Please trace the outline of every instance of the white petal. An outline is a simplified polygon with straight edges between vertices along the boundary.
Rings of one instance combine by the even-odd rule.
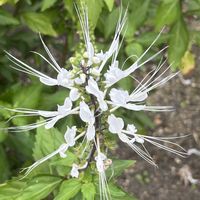
[[[77,88],[72,88],[70,92],[69,96],[71,100],[72,101],[76,101],[80,96],[80,94]]]
[[[138,105],[129,103],[127,104],[125,105],[127,106],[123,106],[126,108],[130,110],[137,111],[145,110],[146,106],[144,105]]]
[[[144,139],[141,137],[137,135],[135,135],[135,138],[136,142],[141,143],[139,144],[143,144],[144,143]]]
[[[91,77],[88,81],[88,85],[86,86],[86,90],[87,92],[96,96],[97,94],[97,92],[98,94],[100,90],[99,90],[97,82],[92,78]]]
[[[104,111],[108,110],[108,106],[106,102],[104,100],[100,100],[102,101],[99,101],[99,104],[102,111]]]
[[[38,113],[40,116],[47,117],[53,117],[58,115],[58,112],[56,111],[38,111]]]
[[[54,86],[59,84],[58,83],[57,80],[49,77],[50,78],[45,78],[41,77],[39,78],[40,82],[41,82],[46,85],[50,86]]]
[[[88,141],[90,141],[94,139],[95,135],[95,129],[94,125],[90,124],[89,124],[87,129],[86,136]]]
[[[79,113],[81,120],[87,123],[93,124],[95,120],[94,115],[94,114],[90,109],[88,105],[83,101],[81,102],[80,103],[80,111]]]
[[[53,128],[55,124],[56,124],[58,120],[62,118],[63,117],[59,115],[55,117],[50,120],[46,123],[45,128],[48,129]]]
[[[79,177],[78,165],[74,164],[73,163],[72,168],[70,174],[72,177],[77,178]]]
[[[75,145],[75,141],[76,131],[76,129],[77,131],[76,126],[74,126],[71,128],[68,127],[66,132],[64,136],[66,143],[71,147]]]
[[[97,171],[100,173],[105,171],[104,160],[108,159],[107,158],[103,153],[99,152],[97,156],[95,157],[96,163]]]
[[[62,106],[58,105],[58,109],[57,109],[59,114],[62,115],[67,115],[68,113],[72,108],[72,102],[70,98],[68,96],[65,100],[63,105]]]
[[[64,158],[68,156],[64,153],[67,151],[67,150],[69,146],[67,146],[69,145],[65,143],[61,145],[60,144],[59,151],[60,157]]]
[[[131,101],[135,102],[142,101],[146,100],[148,96],[147,92],[140,92],[136,94],[132,93],[134,94],[130,95],[131,99]]]
[[[109,94],[111,100],[114,104],[121,105],[126,105],[126,104],[130,99],[130,97],[128,91],[116,89],[114,88],[112,88]]]
[[[135,134],[137,131],[136,127],[132,124],[128,124],[127,126],[127,130],[131,132],[131,134]]]
[[[61,68],[61,70],[57,76],[57,81],[59,86],[60,85],[64,87],[69,88],[73,86],[73,82],[72,80],[71,73],[65,69],[63,68]]]
[[[94,55],[94,48],[91,42],[89,42],[88,45],[88,56],[91,61]]]
[[[127,143],[129,142],[128,136],[126,134],[122,133],[118,133],[119,138],[122,142]]]
[[[108,118],[109,130],[110,132],[115,134],[117,133],[121,133],[122,130],[124,126],[124,122],[122,118],[119,118],[115,117],[112,113],[111,116],[110,114]]]

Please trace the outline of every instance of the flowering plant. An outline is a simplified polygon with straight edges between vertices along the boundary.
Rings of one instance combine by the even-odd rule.
[[[50,174],[55,176],[48,175],[49,185],[50,190],[39,194],[36,199],[42,199],[52,191],[60,184],[59,190],[54,194],[56,200],[62,199],[81,198],[76,195],[82,195],[84,199],[116,199],[122,197],[126,199],[132,199],[130,196],[123,192],[116,194],[112,191],[120,190],[113,185],[112,177],[116,174],[115,170],[118,166],[117,162],[112,161],[107,153],[110,148],[109,141],[114,137],[129,146],[133,151],[152,165],[157,166],[147,149],[147,143],[181,156],[185,155],[184,149],[170,140],[177,137],[156,137],[139,134],[133,122],[126,125],[123,116],[119,116],[115,113],[119,108],[134,111],[172,111],[174,107],[168,106],[157,106],[147,105],[145,102],[152,90],[163,85],[178,73],[173,73],[166,75],[170,67],[158,73],[163,69],[165,62],[161,64],[149,73],[130,93],[118,87],[117,83],[124,78],[129,77],[139,68],[156,57],[159,54],[163,52],[165,48],[149,58],[143,61],[145,55],[154,44],[159,36],[155,39],[148,49],[131,65],[127,69],[123,69],[118,61],[118,55],[121,45],[120,35],[126,23],[126,12],[120,14],[112,43],[106,52],[101,51],[97,53],[90,38],[87,8],[82,8],[80,11],[77,7],[77,12],[82,29],[86,49],[78,65],[72,64],[70,69],[66,69],[59,66],[57,62],[40,36],[41,41],[48,56],[49,60],[38,52],[32,52],[43,58],[56,74],[53,78],[21,61],[8,52],[6,52],[9,59],[14,65],[10,67],[22,72],[37,77],[41,83],[51,87],[56,86],[65,88],[70,93],[66,97],[63,105],[57,105],[57,109],[53,111],[45,110],[38,110],[27,108],[17,108],[13,109],[4,107],[1,108],[18,114],[11,118],[37,116],[41,117],[40,121],[26,125],[10,127],[6,129],[13,132],[21,132],[36,129],[48,135],[48,129],[58,135],[55,138],[56,148],[51,152],[43,157],[37,156],[38,152],[35,152],[34,157],[37,158],[35,163],[24,169],[25,173],[21,181],[33,175],[38,170],[40,174],[47,174],[44,168],[40,172],[40,166],[52,158]],[[70,126],[66,122],[66,131],[63,136],[55,127],[58,122],[64,118],[68,119],[72,115],[77,115],[81,122],[80,126],[75,124]],[[45,179],[45,176],[35,176],[32,181],[33,185]],[[25,199],[27,189],[31,184],[30,182],[25,188],[22,194],[15,199]],[[120,169],[121,172],[124,167],[130,166],[131,162],[124,161],[124,165]],[[163,143],[172,145],[179,148],[178,150],[164,145]],[[53,167],[62,166],[61,168],[57,168],[55,173]]]

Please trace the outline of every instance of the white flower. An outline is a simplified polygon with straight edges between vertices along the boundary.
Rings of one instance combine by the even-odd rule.
[[[65,152],[66,152],[69,147],[70,146],[66,143],[62,143],[64,144],[61,144],[58,150],[58,154],[59,153],[61,158],[66,158],[67,156]]]
[[[90,110],[89,106],[83,101],[81,102],[80,103],[80,110],[79,115],[82,121],[83,121],[90,124],[94,124],[95,120],[94,116],[94,112]]]
[[[101,90],[100,92],[97,82],[92,78],[91,77],[88,81],[88,85],[86,87],[86,91],[90,94],[94,95],[97,99],[99,103],[99,105],[102,111],[106,111],[108,108],[106,103],[104,99],[104,94]]]
[[[41,82],[46,85],[50,86],[54,86],[59,85],[67,88],[71,88],[73,86],[73,82],[71,73],[65,69],[60,67],[57,63],[55,59],[53,57],[48,48],[45,44],[41,37],[40,35],[40,37],[41,41],[51,61],[51,62],[48,60],[42,55],[36,52],[32,52],[42,57],[57,73],[57,78],[52,78],[39,71],[35,69],[23,62],[18,59],[6,51],[5,51],[8,56],[9,60],[16,66],[10,66],[13,68],[21,72],[28,73],[26,74],[32,75],[38,77]]]
[[[175,137],[155,137],[138,134],[136,127],[132,124],[125,125],[123,118],[117,117],[112,113],[117,109],[121,107],[133,111],[169,111],[173,108],[166,106],[148,106],[145,102],[148,97],[149,92],[154,89],[165,84],[169,80],[174,77],[177,73],[171,74],[163,77],[169,68],[162,70],[161,74],[158,73],[164,64],[159,65],[156,69],[153,70],[140,82],[132,76],[132,73],[141,66],[150,61],[156,56],[162,52],[165,48],[149,58],[141,64],[141,62],[144,57],[158,38],[160,34],[158,36],[149,47],[137,60],[137,61],[124,70],[123,69],[126,60],[121,67],[117,59],[120,47],[120,35],[124,27],[126,20],[127,9],[124,15],[121,13],[118,21],[113,40],[108,50],[104,54],[103,52],[95,53],[94,47],[90,38],[87,9],[83,8],[81,13],[76,7],[83,33],[86,50],[78,66],[72,66],[72,70],[68,70],[60,67],[41,38],[42,43],[50,59],[50,61],[40,54],[33,52],[41,57],[53,68],[56,73],[55,78],[50,77],[19,60],[7,52],[9,59],[15,64],[14,68],[19,71],[38,77],[40,81],[46,85],[53,86],[61,86],[69,89],[69,97],[66,97],[63,105],[57,105],[57,110],[53,111],[38,110],[21,108],[12,109],[8,108],[0,108],[20,114],[11,117],[8,121],[17,117],[32,116],[41,116],[45,119],[40,122],[18,127],[9,127],[8,130],[18,132],[31,130],[44,125],[46,129],[52,128],[59,120],[70,115],[77,114],[85,124],[83,132],[76,135],[77,129],[76,126],[68,127],[64,135],[64,143],[59,146],[55,151],[37,161],[27,169],[25,175],[28,175],[33,169],[47,160],[58,154],[64,159],[67,155],[67,150],[75,145],[77,140],[82,140],[82,144],[85,144],[81,155],[77,155],[81,164],[83,158],[88,160],[83,167],[73,163],[70,176],[78,178],[80,169],[84,169],[88,167],[89,163],[93,158],[92,156],[98,154],[95,158],[97,171],[99,175],[100,199],[111,199],[105,173],[107,157],[101,150],[105,150],[108,146],[104,142],[107,132],[103,130],[108,127],[109,132],[116,135],[120,140],[126,144],[140,156],[154,166],[155,164],[145,145],[149,143],[160,148],[181,156],[187,155],[180,146],[168,140],[177,138]],[[122,79],[129,76],[140,83],[129,95],[128,91],[111,87]],[[175,150],[170,147],[163,145],[162,143],[173,145],[180,148],[182,150]],[[105,66],[110,61],[110,65],[106,71]],[[73,104],[78,106],[73,109]],[[85,143],[85,137],[88,141]],[[110,91],[108,96],[106,93]],[[82,130],[82,126],[78,130]]]
[[[113,104],[117,105],[121,105],[125,106],[126,104],[130,99],[130,97],[128,91],[123,90],[119,90],[115,88],[112,88],[109,94],[111,100]]]
[[[67,70],[62,68],[57,77],[58,86],[59,85],[67,88],[71,88],[73,85],[74,84],[73,81],[72,77],[71,72],[67,71]]]
[[[118,82],[120,80],[125,77],[125,74],[123,70],[122,72],[122,70],[118,68],[118,63],[119,65],[118,61],[114,61],[116,62],[113,62],[105,74],[104,73],[105,78],[106,88],[110,87],[114,84]]]
[[[83,170],[83,169],[87,168],[88,164],[88,162],[87,162],[82,166],[80,166],[74,163],[73,162],[72,168],[70,174],[72,177],[77,178],[79,177],[79,170]]]
[[[72,110],[72,103],[71,99],[67,97],[65,100],[64,104],[62,106],[58,105],[57,111],[40,111],[38,112],[40,116],[46,117],[50,118],[49,119],[46,124],[45,127],[47,129],[52,128],[57,122],[59,120],[69,115],[74,113],[74,111],[75,111],[76,114],[76,111]]]
[[[148,96],[147,91],[132,92],[130,96],[128,92],[128,91],[120,89],[112,88],[109,94],[111,101],[106,101],[110,104],[114,106],[113,110],[115,110],[120,107],[126,108],[126,109],[135,111],[139,111],[143,110],[148,111],[170,111],[174,109],[170,106],[148,106],[144,104],[138,104],[138,102],[143,102]]]
[[[86,77],[86,75],[84,74],[80,74],[80,76],[75,78],[74,80],[76,84],[80,85],[84,83],[85,83]]]
[[[79,99],[80,95],[79,90],[76,88],[72,88],[70,91],[69,98],[70,96],[71,101],[77,101]]]
[[[76,131],[76,129],[77,131],[76,126],[74,126],[71,128],[67,127],[67,130],[64,136],[66,143],[71,147],[75,145],[75,141]]]
[[[109,131],[112,133],[117,134],[121,132],[124,126],[124,122],[122,118],[119,118],[115,117],[112,113],[110,116],[109,114],[108,121],[109,127]]]
[[[82,121],[86,122],[88,125],[88,127],[86,133],[87,140],[90,141],[93,139],[94,139],[95,135],[95,129],[94,125],[95,121],[94,112],[90,110],[89,106],[83,101],[81,102],[80,103],[80,110],[79,114]]]
[[[79,169],[78,165],[74,164],[73,163],[72,168],[70,174],[72,177],[77,178],[79,177],[79,173],[78,169]]]
[[[50,129],[51,128],[61,119],[68,116],[69,115],[77,114],[79,109],[79,107],[72,109],[72,101],[67,97],[64,102],[64,104],[60,106],[59,104],[57,107],[57,111],[46,111],[42,110],[26,109],[18,108],[14,109],[4,108],[3,109],[18,113],[22,113],[22,114],[14,116],[9,119],[12,119],[17,117],[26,116],[41,116],[45,118],[45,120],[41,121],[38,123],[34,123],[22,126],[15,127],[11,127],[7,128],[9,130],[13,132],[18,132],[31,130],[39,127],[44,125],[46,129]]]
[[[100,173],[105,171],[104,161],[108,158],[104,155],[104,154],[100,152],[101,153],[97,153],[99,154],[95,157],[96,165],[98,172],[100,172]]]

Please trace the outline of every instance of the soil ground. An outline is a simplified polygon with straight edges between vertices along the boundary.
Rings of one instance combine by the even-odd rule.
[[[181,158],[165,151],[160,150],[152,145],[148,145],[148,150],[160,168],[156,169],[140,158],[127,146],[121,143],[117,152],[120,158],[127,159],[133,159],[137,161],[135,166],[126,170],[123,176],[119,179],[119,183],[129,192],[135,195],[140,200],[200,200],[200,184],[190,184],[187,178],[187,174],[191,174],[193,178],[200,179],[200,156],[194,155],[189,156],[186,158]],[[178,136],[187,134],[191,134],[188,137],[176,140],[176,142],[186,149],[195,148],[200,150],[200,65],[200,48],[194,48],[193,51],[196,56],[196,66],[193,72],[188,76],[191,82],[189,85],[185,85],[178,76],[172,80],[170,80],[167,84],[150,95],[150,103],[154,105],[173,105],[177,110],[173,112],[157,113],[147,113],[153,120],[156,125],[155,130],[148,130],[149,135],[160,136]]]

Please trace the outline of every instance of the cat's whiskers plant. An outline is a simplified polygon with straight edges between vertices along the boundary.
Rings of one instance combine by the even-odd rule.
[[[43,126],[47,129],[53,128],[58,121],[71,115],[78,115],[84,124],[82,128],[75,125],[71,127],[66,126],[66,132],[64,135],[64,143],[57,149],[45,157],[38,160],[32,165],[26,168],[25,177],[35,168],[58,154],[62,158],[67,157],[67,151],[75,147],[80,148],[82,152],[76,155],[80,162],[72,163],[70,177],[79,178],[79,173],[86,170],[92,165],[96,166],[96,171],[99,175],[99,185],[100,199],[104,200],[111,199],[111,195],[109,191],[108,184],[106,177],[106,169],[110,167],[111,163],[106,154],[106,150],[110,146],[106,146],[105,139],[106,134],[114,134],[140,156],[152,165],[157,166],[147,150],[146,142],[165,150],[180,156],[186,155],[184,149],[166,139],[177,139],[172,137],[163,138],[148,136],[137,134],[137,130],[134,124],[128,124],[125,128],[125,123],[123,119],[115,116],[115,111],[119,108],[135,111],[171,111],[174,109],[170,106],[151,106],[144,104],[149,95],[150,91],[165,84],[169,80],[174,77],[177,73],[173,73],[169,75],[165,75],[169,68],[165,70],[157,76],[158,73],[163,66],[162,64],[149,74],[151,77],[145,77],[131,93],[123,89],[117,88],[116,83],[122,79],[132,75],[134,71],[154,58],[165,50],[165,48],[141,63],[141,61],[149,50],[155,43],[160,35],[155,39],[151,45],[131,66],[124,70],[120,69],[117,58],[120,46],[120,35],[126,23],[126,11],[123,17],[121,12],[117,25],[114,37],[110,47],[106,52],[101,51],[97,54],[90,39],[87,8],[80,10],[76,8],[82,29],[86,50],[79,65],[73,65],[70,71],[59,66],[40,36],[43,45],[50,59],[49,61],[41,54],[34,52],[46,61],[57,73],[57,77],[53,78],[41,72],[26,64],[7,52],[8,57],[15,66],[11,66],[16,70],[38,77],[41,83],[50,86],[61,86],[70,91],[63,104],[57,106],[57,110],[53,111],[38,110],[17,108],[13,109],[2,107],[1,108],[20,114],[13,117],[30,116],[42,116],[44,119],[38,123],[34,123],[27,125],[16,127],[9,127],[8,130],[15,132],[28,131]],[[159,142],[171,144],[179,148],[179,151],[164,145]],[[110,64],[107,63],[111,60]]]

